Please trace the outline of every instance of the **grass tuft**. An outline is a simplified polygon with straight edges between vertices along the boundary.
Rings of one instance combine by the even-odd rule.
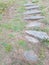
[[[6,43],[2,42],[4,43],[0,43],[2,46],[3,44],[3,46],[7,52],[9,52],[13,49],[12,48],[11,44]]]

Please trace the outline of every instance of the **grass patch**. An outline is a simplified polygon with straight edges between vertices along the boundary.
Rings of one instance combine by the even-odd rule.
[[[0,14],[0,20],[2,20],[2,16],[4,15]]]
[[[0,2],[0,14],[2,14],[5,10],[7,8],[7,4],[3,2]]]
[[[46,11],[44,10],[42,10],[41,13],[44,17],[46,15]]]
[[[40,9],[42,10],[46,8],[44,5],[40,5]]]
[[[32,0],[33,3],[35,3],[39,2],[39,0]]]
[[[23,40],[19,40],[18,43],[20,46],[25,47],[27,46],[26,42]]]
[[[45,39],[47,40],[44,40],[42,41],[43,45],[44,45],[49,48],[49,40]]]
[[[37,27],[35,28],[32,29],[38,31],[49,32],[49,27],[42,28]]]
[[[19,13],[23,13],[25,10],[26,9],[22,6],[17,9],[17,10]]]
[[[12,34],[7,35],[10,37],[8,38],[14,38],[14,35]]]
[[[3,44],[4,49],[5,47],[6,52],[10,52],[12,49],[12,48],[11,44],[6,43],[2,42],[4,43],[0,43],[2,46]]]
[[[26,50],[30,50],[28,47],[27,43],[23,40],[19,40],[18,43],[20,46]]]
[[[19,6],[16,10],[18,10],[16,11],[20,13],[17,13],[15,18],[9,21],[11,22],[9,23],[0,24],[0,27],[3,28],[12,30],[18,32],[18,31],[22,31],[23,30],[25,26],[25,22],[23,22],[22,18],[21,20],[22,12],[24,12],[24,7],[23,6]],[[20,4],[24,2],[27,2],[25,1],[21,1]],[[18,3],[19,3],[19,2],[18,1]]]
[[[39,57],[42,61],[45,57],[45,53],[44,48],[41,48],[39,55]]]
[[[44,65],[42,60],[41,60],[35,65]]]
[[[0,0],[0,12],[1,14],[4,13],[7,8],[12,4],[13,4],[14,1],[15,3],[15,0],[10,0],[6,1]]]
[[[26,24],[19,19],[17,19],[15,20],[10,21],[10,23],[0,24],[0,26],[1,28],[10,29],[14,31],[18,31],[16,32],[21,31],[24,29],[25,25]]]

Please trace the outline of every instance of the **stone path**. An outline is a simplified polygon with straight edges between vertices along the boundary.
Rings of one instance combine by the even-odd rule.
[[[35,3],[32,3],[31,2],[27,4],[24,4],[24,6],[26,10],[26,12],[24,12],[24,15],[26,15],[26,17],[24,17],[24,19],[27,18],[27,20],[25,20],[26,21],[29,23],[26,25],[25,36],[24,36],[26,41],[27,41],[29,47],[30,47],[29,50],[26,51],[19,47],[18,44],[17,47],[19,47],[19,50],[16,49],[16,45],[13,43],[16,42],[16,40],[18,40],[19,38],[22,39],[24,37],[22,36],[22,38],[21,38],[21,35],[19,36],[19,33],[16,33],[11,31],[10,33],[12,32],[12,35],[14,35],[15,36],[15,38],[12,38],[12,41],[11,42],[14,48],[13,51],[6,56],[6,53],[5,56],[4,56],[5,58],[1,61],[6,62],[6,65],[7,65],[7,63],[8,63],[8,65],[39,65],[39,64],[35,64],[38,63],[40,59],[39,59],[39,57],[37,53],[38,53],[38,51],[40,51],[40,46],[39,45],[41,44],[41,40],[43,40],[44,39],[45,40],[46,39],[46,40],[49,39],[49,37],[48,34],[46,32],[42,32],[42,31],[36,31],[36,30],[33,30],[31,28],[33,28],[33,27],[36,28],[36,27],[39,27],[39,28],[42,27],[43,25],[45,25],[44,23],[41,23],[41,21],[37,21],[43,19],[44,17],[43,16],[39,16],[38,14],[41,14],[41,11],[39,10],[40,7],[38,5],[36,6],[36,4]],[[6,17],[8,17],[8,18],[13,19],[16,16],[17,12],[15,11],[16,9],[15,8],[18,6],[15,3],[14,6],[11,7],[11,6],[9,10],[11,12],[7,13],[7,16],[4,18],[5,19]],[[48,56],[49,53],[46,52],[47,59],[43,61],[45,61],[45,63],[49,62],[49,61],[47,61],[47,60],[49,56]],[[15,64],[10,64],[14,62]],[[31,48],[31,45],[32,45],[33,48]],[[30,30],[27,29],[30,28]],[[7,32],[9,33],[9,30]],[[22,59],[22,56],[23,56],[23,59]],[[30,64],[27,64],[27,63],[30,63]],[[27,62],[25,63],[25,61]],[[5,21],[4,21],[5,24]],[[5,33],[5,34],[8,35]],[[46,64],[43,64],[46,65]],[[30,17],[30,16],[32,16]],[[37,20],[37,19],[39,19]],[[4,30],[6,32],[6,31]],[[30,44],[30,46],[29,45]],[[33,48],[35,48],[33,49]],[[2,54],[2,52],[1,53]],[[4,53],[3,54],[4,55]],[[9,61],[7,62],[7,61]],[[41,64],[41,65],[43,65]],[[27,8],[27,9],[26,9]],[[10,15],[9,15],[10,14]],[[35,15],[34,15],[35,14]],[[9,15],[9,16],[8,15]],[[30,15],[30,16],[29,16]],[[42,18],[41,18],[42,17]],[[32,43],[32,44],[31,44]],[[34,46],[34,47],[33,46]],[[2,48],[1,48],[2,49]],[[31,49],[30,48],[31,48]],[[6,57],[5,56],[6,56]],[[7,60],[6,60],[7,59]],[[22,61],[22,62],[21,62]],[[9,62],[9,63],[8,63]],[[20,64],[19,63],[20,63]],[[22,64],[21,64],[22,63]],[[2,64],[1,64],[2,65]],[[3,64],[4,65],[4,64]],[[49,65],[49,64],[48,64]]]
[[[31,28],[35,27],[33,28],[39,27],[40,28],[43,24],[44,23],[40,23],[42,22],[40,21],[41,22],[37,21],[46,17],[39,15],[41,16],[37,15],[32,15],[35,14],[41,14],[41,12],[39,8],[41,8],[37,5],[35,4],[37,3],[33,3],[29,2],[31,3],[24,4],[26,11],[25,13],[24,11],[24,15],[27,15],[24,17],[24,21],[25,20],[29,23],[26,25],[26,29],[27,28],[33,27]],[[38,46],[38,42],[40,44],[41,43],[40,40],[49,40],[49,37],[47,33],[46,32],[33,30],[29,29],[31,30],[25,30],[25,34],[26,34],[25,38],[27,41],[32,43],[33,44],[37,44]],[[35,52],[33,51],[35,50],[30,51],[32,50],[28,51],[25,51],[24,53],[24,57],[25,57],[27,61],[33,61],[31,62],[36,63],[39,59],[39,58]],[[31,22],[28,22],[29,19]],[[30,16],[29,17],[29,15],[30,15]],[[36,22],[35,23],[35,21],[36,21]],[[44,25],[45,25],[46,24],[44,24]],[[38,50],[39,50],[39,49],[38,48]]]
[[[34,10],[30,10],[32,11],[28,11],[24,13],[25,15],[34,14],[40,14],[41,12],[42,11]]]
[[[31,22],[31,23],[29,23],[28,25],[26,25],[26,27],[30,28],[30,27],[41,27],[41,25],[43,25],[43,23],[40,23],[40,22],[39,23],[38,22]],[[38,24],[37,23],[38,23]]]
[[[26,10],[36,9],[40,7],[38,6],[33,5],[35,6],[31,7],[33,6],[27,7],[26,6]]]

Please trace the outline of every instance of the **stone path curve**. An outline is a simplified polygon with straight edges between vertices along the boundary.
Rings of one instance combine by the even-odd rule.
[[[24,6],[26,10],[26,12],[24,12],[24,15],[27,15],[27,16],[24,16],[24,20],[26,20],[29,23],[26,25],[26,28],[29,28],[32,27],[33,28],[33,27],[36,28],[36,27],[39,27],[40,28],[42,26],[43,23],[39,22],[38,20],[45,18],[44,16],[41,16],[41,15],[39,16],[38,14],[41,14],[41,12],[40,9],[39,9],[40,7],[34,3],[27,3],[27,4],[24,4]],[[25,33],[26,34],[25,38],[28,42],[31,42],[32,44],[35,44],[35,45],[37,44],[40,43],[40,40],[45,40],[45,39],[49,39],[49,37],[47,33],[42,31],[36,31],[36,30],[32,30],[31,28],[30,30],[26,30]],[[26,52],[24,52],[24,57],[26,58],[27,61],[32,61],[33,63],[36,63],[39,60],[38,56],[36,54],[33,50],[32,51],[30,50],[30,51],[26,51]],[[37,15],[33,15],[33,14],[37,14]],[[30,20],[29,22],[28,20]],[[30,21],[32,21],[30,22]],[[41,39],[39,40],[39,39]],[[29,16],[30,15],[30,16]],[[36,21],[36,22],[35,21]],[[45,24],[44,24],[45,25]],[[36,62],[35,61],[36,61]]]

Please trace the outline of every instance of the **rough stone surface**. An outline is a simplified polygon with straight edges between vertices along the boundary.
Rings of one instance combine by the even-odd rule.
[[[34,14],[40,14],[41,12],[42,11],[34,10],[30,10],[32,11],[28,11],[24,13],[25,15]]]
[[[25,51],[24,53],[24,57],[25,57],[27,61],[37,62],[38,58],[38,56],[33,52],[35,51]]]
[[[32,44],[39,43],[39,40],[33,37],[29,36],[25,36],[25,37],[28,41],[34,43]]]
[[[31,7],[26,7],[27,10],[34,9],[38,9],[40,7],[38,6],[29,6]]]
[[[37,22],[33,22],[29,23],[26,27],[40,27],[42,24],[43,23]]]
[[[34,31],[30,30],[28,31],[24,31],[28,34],[31,35],[40,39],[49,39],[49,35],[48,37],[47,33],[39,31]]]
[[[23,5],[27,7],[29,6],[33,6],[35,4],[30,1],[27,1],[29,2]]]
[[[29,6],[33,6],[35,4],[29,3],[23,5],[27,7]]]
[[[34,20],[43,19],[45,17],[43,16],[29,16],[31,17],[26,17],[23,19],[28,20]]]

